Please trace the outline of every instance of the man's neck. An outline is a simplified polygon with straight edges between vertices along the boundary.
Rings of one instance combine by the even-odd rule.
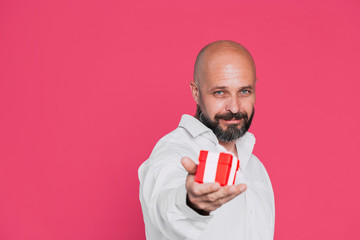
[[[226,148],[226,150],[231,152],[235,154],[236,157],[238,157],[236,145],[236,141],[229,142],[225,142],[219,141],[219,144]]]

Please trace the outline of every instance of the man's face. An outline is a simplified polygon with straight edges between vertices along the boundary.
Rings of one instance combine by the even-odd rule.
[[[254,113],[255,95],[255,88],[256,76],[251,65],[237,57],[233,59],[219,59],[223,62],[218,61],[213,64],[209,64],[198,87],[194,88],[192,83],[193,95],[195,89],[195,99],[197,102],[197,116],[206,126],[213,130],[219,141],[226,142],[231,142],[244,135],[251,125],[251,121]]]

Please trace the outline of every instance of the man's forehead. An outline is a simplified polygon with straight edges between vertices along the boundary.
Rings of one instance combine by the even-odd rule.
[[[210,79],[208,78],[203,81],[202,82],[201,88],[205,90],[211,90],[209,91],[218,90],[229,90],[229,91],[245,89],[251,89],[255,88],[256,79],[254,78],[241,78],[235,77],[237,78],[221,79],[222,78],[214,79],[216,78]]]
[[[256,78],[255,72],[251,63],[246,60],[242,59],[235,59],[231,58],[227,59],[214,60],[212,63],[205,66],[201,75],[200,81],[202,85],[213,86],[235,87],[239,87],[247,85],[254,85]]]

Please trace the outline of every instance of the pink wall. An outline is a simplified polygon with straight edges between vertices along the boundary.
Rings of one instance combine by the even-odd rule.
[[[147,158],[158,139],[176,127],[182,113],[194,114],[195,107],[189,88],[195,56],[202,46],[214,40],[229,39],[242,43],[252,52],[257,64],[258,76],[256,114],[251,130],[257,137],[255,152],[267,168],[272,180],[276,198],[276,226],[275,239],[359,239],[360,194],[358,190],[360,166],[359,156],[360,128],[359,102],[360,4],[354,0],[313,1],[205,1],[84,1],[29,1],[1,0],[0,8],[0,239],[5,240],[145,239],[144,228],[138,194],[137,168]]]

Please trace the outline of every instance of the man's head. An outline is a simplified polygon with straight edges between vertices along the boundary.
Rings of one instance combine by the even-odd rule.
[[[255,65],[252,57],[248,51],[241,45],[235,42],[229,41],[218,41],[209,44],[202,49],[198,55],[196,60],[194,72],[194,81],[190,83],[193,96],[197,104],[197,108],[196,117],[208,127],[213,130],[220,142],[231,142],[244,135],[249,128],[254,114],[255,94],[256,72]]]

